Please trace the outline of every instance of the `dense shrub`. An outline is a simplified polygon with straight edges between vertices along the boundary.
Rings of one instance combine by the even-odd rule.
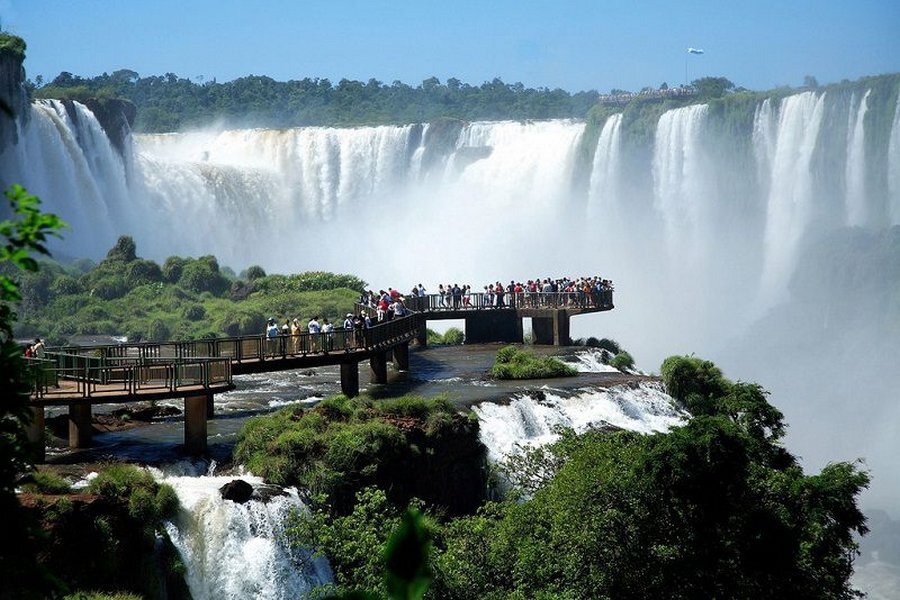
[[[253,281],[261,278],[266,277],[266,273],[262,266],[254,265],[247,268],[246,271],[242,274],[242,278],[248,281]]]
[[[206,315],[206,310],[202,305],[198,304],[193,304],[188,306],[184,310],[183,315],[185,319],[190,320],[196,320],[203,319]]]
[[[53,297],[57,297],[67,295],[74,295],[79,294],[84,291],[84,288],[77,278],[69,275],[61,275],[53,281],[50,287],[50,292]]]
[[[461,414],[444,398],[428,399],[412,396],[377,401],[367,397],[350,399],[339,396],[324,401],[312,409],[288,409],[249,421],[242,430],[234,458],[273,483],[299,485],[322,497],[336,513],[345,514],[351,510],[357,493],[364,487],[375,486],[385,491],[392,502],[402,505],[415,496],[455,514],[474,509],[483,499],[486,486],[484,467],[484,447],[478,439],[478,423]]]
[[[151,474],[145,469],[127,464],[109,465],[100,471],[87,488],[89,492],[127,506],[129,514],[134,518],[139,519],[152,529],[161,525],[161,520],[173,517],[178,509],[179,501],[172,486],[157,483]]]
[[[555,358],[547,356],[538,356],[511,345],[502,348],[497,352],[496,361],[491,370],[492,376],[501,379],[533,379],[574,376],[578,374],[577,369]]]
[[[183,258],[176,256],[171,256],[166,259],[161,270],[164,280],[170,283],[176,283],[181,277],[184,266],[187,261]]]
[[[683,403],[691,413],[695,415],[716,413],[716,400],[728,393],[730,385],[720,370],[714,363],[691,356],[672,356],[665,359],[661,367],[661,373],[667,393],[677,400]]]
[[[151,321],[146,334],[146,340],[157,342],[163,342],[171,339],[171,330],[167,323],[161,319],[155,319]]]
[[[609,364],[617,369],[621,370],[621,371],[633,369],[634,365],[634,361],[632,356],[628,352],[623,350],[613,356],[611,360],[609,360]]]
[[[119,275],[109,275],[97,281],[91,290],[92,295],[104,300],[111,300],[122,297],[127,293],[128,289],[123,276]]]
[[[25,492],[48,494],[66,494],[71,492],[71,485],[63,478],[53,471],[44,469],[35,471],[28,476],[26,482],[20,486]]]
[[[219,272],[217,268],[213,268],[209,261],[202,260],[190,261],[183,267],[181,275],[178,281],[179,285],[193,292],[209,292],[215,295],[220,295],[230,287],[230,282]]]
[[[125,282],[131,288],[148,283],[159,282],[163,280],[162,272],[159,266],[155,262],[148,260],[133,260],[126,269]]]
[[[136,245],[133,239],[129,236],[120,236],[115,244],[108,252],[105,260],[110,261],[121,261],[127,263],[133,261],[137,258],[136,251]]]

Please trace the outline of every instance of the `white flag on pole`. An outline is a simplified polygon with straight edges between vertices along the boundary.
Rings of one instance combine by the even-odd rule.
[[[687,52],[691,54],[704,54],[704,50],[703,49],[693,48],[694,47],[689,47],[688,49],[687,47]]]

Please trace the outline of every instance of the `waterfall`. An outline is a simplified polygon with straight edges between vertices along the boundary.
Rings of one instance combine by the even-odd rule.
[[[867,90],[859,102],[856,110],[851,110],[848,125],[848,134],[846,172],[846,214],[847,224],[853,226],[862,226],[867,224],[868,218],[868,210],[866,194],[866,169],[864,120],[868,106],[868,100],[871,90]]]
[[[529,278],[561,273],[577,276],[597,272],[623,282],[617,293],[629,311],[617,311],[609,321],[639,340],[631,346],[655,360],[663,338],[678,340],[690,351],[703,352],[707,340],[739,330],[787,295],[788,283],[806,241],[845,221],[870,227],[886,205],[895,223],[900,219],[900,113],[892,113],[893,133],[885,137],[885,175],[872,166],[864,124],[875,105],[869,93],[861,90],[849,103],[844,95],[807,92],[731,108],[747,115],[725,115],[705,104],[665,111],[647,132],[642,121],[611,114],[602,125],[592,163],[580,164],[591,152],[581,147],[586,124],[576,120],[456,122],[381,127],[212,130],[127,137],[124,156],[117,153],[90,112],[79,103],[36,102],[18,143],[0,155],[3,183],[22,182],[73,226],[54,251],[100,258],[121,234],[133,235],[142,255],[159,261],[170,255],[214,255],[236,271],[255,263],[277,272],[318,269],[357,273],[369,280],[405,282],[411,277],[478,284],[508,276]],[[676,320],[665,316],[669,308],[684,316]],[[868,181],[883,176],[886,186]]]
[[[558,428],[570,428],[579,434],[590,429],[607,426],[645,433],[661,432],[683,423],[686,415],[663,390],[661,384],[648,382],[633,386],[618,386],[607,389],[584,389],[573,395],[567,395],[547,389],[537,392],[524,393],[505,404],[485,402],[472,407],[479,419],[481,440],[488,449],[489,458],[494,462],[501,461],[519,446],[535,446],[551,443],[559,437]]]
[[[620,206],[622,190],[621,171],[621,135],[622,113],[609,116],[605,121],[598,140],[593,162],[590,181],[590,205],[598,218],[614,225],[621,222]]]
[[[812,215],[813,191],[813,178],[810,165],[823,117],[825,94],[817,95],[812,91],[782,99],[778,118],[769,124],[759,123],[754,127],[762,130],[774,124],[774,130],[766,136],[759,136],[754,142],[775,139],[772,147],[757,151],[757,156],[771,156],[763,257],[764,265],[760,291],[762,306],[768,306],[783,295],[795,261],[798,248]],[[765,110],[756,115],[761,119],[766,117]]]
[[[133,216],[119,200],[127,197],[128,186],[124,161],[113,147],[93,113],[80,103],[73,102],[71,114],[59,100],[40,100],[31,105],[31,117],[24,126],[19,121],[19,143],[6,149],[0,157],[0,184],[19,183],[43,200],[45,210],[61,214],[72,228],[66,233],[66,252],[73,256],[96,256],[100,250],[111,246],[121,228],[127,227]]]
[[[711,232],[709,228],[710,204],[715,196],[707,166],[709,162],[704,150],[702,138],[708,114],[708,106],[701,104],[668,111],[660,117],[657,127],[653,156],[652,173],[654,184],[654,207],[663,219],[670,258],[695,263],[702,260],[709,250]]]
[[[222,499],[218,490],[235,477],[205,476],[159,476],[162,482],[172,485],[181,501],[180,515],[165,526],[186,567],[186,578],[192,597],[196,600],[252,598],[275,600],[300,598],[315,588],[331,582],[332,576],[327,560],[291,547],[284,538],[286,520],[292,511],[304,511],[305,507],[293,489],[287,489],[285,495],[272,498],[267,502],[250,499],[245,505]],[[250,476],[241,476],[243,480],[255,486],[262,484],[262,479]]]
[[[889,144],[888,159],[889,206],[889,216],[891,225],[900,225],[900,97],[898,97],[897,105],[893,122]]]

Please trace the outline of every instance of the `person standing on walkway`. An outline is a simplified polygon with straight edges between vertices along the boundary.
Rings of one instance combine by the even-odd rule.
[[[320,326],[318,322],[318,316],[315,316],[310,319],[307,326],[308,332],[310,335],[310,352],[318,352],[319,343]]]
[[[266,332],[265,331],[267,352],[271,356],[275,356],[277,349],[277,341],[279,330],[275,318],[270,318],[267,323]]]

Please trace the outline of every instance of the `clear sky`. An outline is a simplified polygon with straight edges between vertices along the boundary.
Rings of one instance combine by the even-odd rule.
[[[281,80],[315,77],[401,81],[414,85],[431,76],[478,84],[496,77],[526,85],[579,90],[637,89],[649,85],[682,83],[687,66],[689,79],[709,75],[724,76],[751,90],[801,84],[805,75],[815,75],[822,84],[900,70],[900,0],[738,1],[727,0],[629,1],[457,0],[453,2],[390,0],[255,0],[0,0],[2,28],[27,39],[27,75],[51,79],[63,70],[87,77],[128,67],[143,76],[172,72],[187,78],[225,81],[253,73]],[[704,55],[686,55],[688,46],[705,49]]]

